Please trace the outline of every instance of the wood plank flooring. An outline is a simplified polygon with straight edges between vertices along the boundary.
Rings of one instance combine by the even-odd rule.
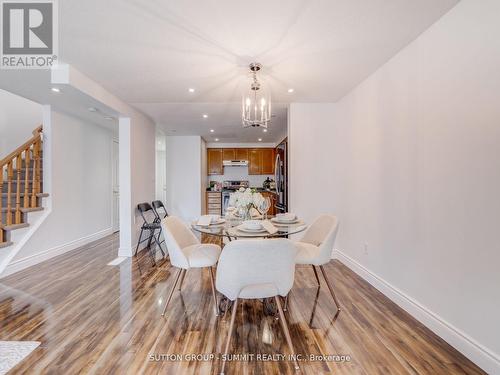
[[[218,318],[214,317],[208,271],[193,270],[188,272],[181,292],[175,292],[165,319],[160,314],[175,272],[166,261],[153,268],[147,253],[143,251],[135,258],[125,260],[118,266],[106,266],[117,255],[118,236],[114,235],[0,280],[0,340],[26,340],[41,341],[41,345],[13,370],[11,374],[218,374],[220,363],[216,356],[222,352],[229,325],[230,314]],[[314,355],[346,355],[349,361],[320,360],[300,362],[302,374],[485,374],[480,369],[390,301],[340,262],[332,261],[326,268],[342,305],[341,313],[334,318],[335,307],[323,280],[319,289],[311,267],[297,267],[296,282],[289,299],[289,308],[286,315],[296,350],[304,358]],[[245,301],[238,311],[231,348],[231,354],[289,354],[278,319],[264,315],[261,301]],[[251,361],[230,361],[225,374],[295,374],[291,361],[260,361],[255,358]],[[177,360],[168,356],[173,354],[186,355],[205,354],[209,360]]]

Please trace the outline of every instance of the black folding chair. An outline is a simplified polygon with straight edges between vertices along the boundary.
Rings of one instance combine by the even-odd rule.
[[[155,221],[162,222],[160,221],[168,216],[168,213],[163,203],[159,200],[156,200],[152,202],[153,209],[156,217],[155,220]]]
[[[141,243],[148,241],[148,245],[147,246],[154,266],[156,264],[155,259],[155,252],[151,247],[151,242],[154,240],[158,246],[164,258],[165,254],[157,237],[156,231],[161,232],[161,223],[156,220],[157,216],[156,212],[148,202],[138,204],[137,208],[143,219],[143,223],[134,256],[136,256]],[[152,212],[154,217],[153,221],[148,221],[146,216],[148,212]],[[142,239],[143,231],[149,231],[149,237]]]
[[[154,221],[158,223],[162,223],[160,222],[169,215],[162,201],[158,200],[156,200],[152,202],[153,212],[154,210],[155,217]],[[161,225],[160,228],[157,238],[160,239],[162,231]],[[161,244],[165,243],[165,242],[164,238],[160,243]]]

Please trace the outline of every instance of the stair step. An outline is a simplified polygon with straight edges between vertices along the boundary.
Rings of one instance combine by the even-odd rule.
[[[0,248],[2,248],[10,246],[14,243],[10,241],[6,242],[0,242]]]
[[[3,226],[3,230],[6,231],[10,231],[25,228],[29,226],[29,223],[19,223],[21,224],[17,224],[7,225]]]

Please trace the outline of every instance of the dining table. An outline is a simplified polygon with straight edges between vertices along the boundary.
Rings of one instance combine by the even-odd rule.
[[[215,222],[208,225],[199,225],[197,220],[191,223],[192,229],[203,234],[226,238],[230,241],[238,239],[259,238],[276,238],[285,237],[305,231],[307,229],[307,225],[299,218],[291,222],[278,222],[276,216],[269,216],[265,219],[261,216],[252,217],[252,220],[265,220],[270,222],[277,230],[275,233],[271,233],[264,229],[257,231],[248,231],[241,227],[245,220],[242,218],[235,215],[226,215]]]
[[[251,231],[247,230],[241,225],[247,220],[234,214],[229,214],[219,218],[207,225],[200,225],[198,221],[194,221],[190,224],[193,230],[202,234],[214,236],[231,241],[239,239],[259,239],[286,238],[291,235],[300,233],[306,230],[307,226],[305,222],[299,218],[290,222],[280,222],[276,216],[266,216],[265,218],[261,215],[253,217],[252,220],[258,220],[267,221],[272,224],[275,229],[272,234],[267,230],[263,228],[258,231]],[[267,298],[262,300],[264,307],[264,312],[269,315],[275,315],[278,311],[273,298]],[[218,306],[220,313],[224,314],[230,307],[232,303],[226,297],[222,297]]]

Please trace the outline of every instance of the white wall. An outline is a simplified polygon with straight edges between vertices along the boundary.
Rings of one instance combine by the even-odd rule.
[[[0,90],[0,160],[32,137],[32,131],[42,123],[42,106],[39,104],[11,93],[4,90]]]
[[[202,158],[201,154],[202,146],[202,139],[198,136],[168,136],[166,139],[167,161],[167,209],[170,215],[176,215],[187,221],[193,220],[201,215],[202,210],[201,191],[202,187],[201,172],[202,168],[201,164]]]
[[[341,224],[336,247],[353,260],[411,299],[424,313],[424,323],[438,322],[433,329],[490,373],[500,373],[500,287],[498,227],[500,180],[500,37],[500,2],[493,0],[463,0],[445,16],[350,93],[336,104],[291,104],[290,109],[290,159],[291,209],[310,219],[325,210],[339,216]],[[315,193],[318,186],[322,187],[321,194]]]
[[[50,137],[46,141],[50,148],[46,153],[51,154],[51,190],[52,210],[50,214],[15,257],[9,267],[18,269],[22,266],[28,266],[58,254],[69,244],[111,233],[112,210],[111,187],[112,178],[111,169],[112,165],[111,156],[113,133],[104,128],[58,112],[51,112]]]

